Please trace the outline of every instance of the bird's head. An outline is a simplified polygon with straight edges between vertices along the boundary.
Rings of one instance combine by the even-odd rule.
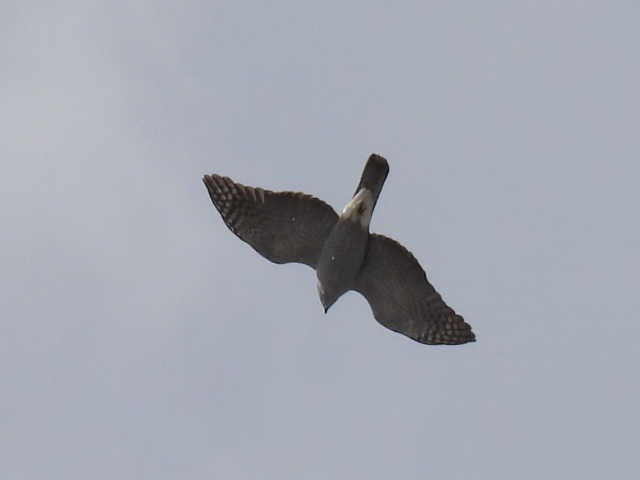
[[[339,296],[334,296],[327,292],[322,283],[318,280],[317,284],[317,288],[320,299],[324,309],[325,315],[329,309],[337,300]]]

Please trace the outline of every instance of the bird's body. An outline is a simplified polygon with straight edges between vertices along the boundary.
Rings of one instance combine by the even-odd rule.
[[[340,296],[352,288],[356,277],[364,261],[369,234],[369,226],[373,204],[371,192],[363,188],[345,208],[323,245],[316,270],[317,274],[319,295],[326,312]]]
[[[369,301],[375,317],[382,325],[422,343],[431,344],[459,344],[475,341],[475,337],[469,325],[447,305],[427,280],[424,271],[410,252],[392,239],[368,232],[371,217],[389,170],[387,162],[383,157],[374,154],[369,157],[354,196],[338,216],[329,205],[312,196],[293,192],[273,192],[236,183],[226,177],[207,175],[203,179],[213,202],[229,228],[262,255],[275,263],[303,262],[316,270],[318,291],[325,312],[348,290],[358,291]]]

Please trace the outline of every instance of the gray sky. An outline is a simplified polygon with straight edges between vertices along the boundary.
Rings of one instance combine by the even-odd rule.
[[[446,479],[631,478],[638,474],[638,312],[640,108],[640,8],[635,1],[611,2],[371,2],[87,2],[3,2],[0,15],[1,105],[0,248],[0,477],[8,479],[223,479],[432,478]],[[387,156],[392,168],[371,227],[398,239],[414,253],[446,300],[473,325],[479,342],[461,347],[426,347],[380,327],[359,294],[346,294],[325,317],[315,290],[315,276],[306,266],[270,264],[226,230],[199,180],[204,173],[222,173],[248,185],[311,192],[340,209],[350,197],[370,151]]]

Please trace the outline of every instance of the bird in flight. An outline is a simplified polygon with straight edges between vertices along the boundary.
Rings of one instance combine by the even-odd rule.
[[[230,230],[264,257],[274,263],[303,263],[316,270],[318,291],[325,313],[347,291],[354,290],[363,295],[370,304],[375,319],[385,327],[424,344],[462,344],[475,341],[475,336],[469,324],[448,305],[429,282],[424,271],[414,256],[404,247],[393,239],[368,231],[372,214],[389,171],[388,161],[380,155],[372,154],[365,165],[360,181],[352,198],[339,216],[325,201],[303,193],[286,191],[275,192],[237,183],[227,177],[214,174],[204,176],[203,180],[212,201]]]

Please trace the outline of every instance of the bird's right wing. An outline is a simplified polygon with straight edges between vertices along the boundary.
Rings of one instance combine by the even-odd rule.
[[[302,263],[315,268],[323,245],[326,238],[337,221],[338,216],[331,206],[313,196],[295,192],[275,192],[234,183],[230,178],[213,174],[204,176],[203,180],[213,203],[229,229],[263,256],[274,263]]]
[[[428,281],[425,272],[412,254],[404,247],[394,240],[378,234],[371,234],[368,241],[367,252],[361,269],[355,281],[354,289],[360,293],[368,300],[377,321],[387,328],[405,335],[419,342],[427,344],[460,344],[475,341],[475,336],[470,327],[461,316],[446,304],[440,295]]]

